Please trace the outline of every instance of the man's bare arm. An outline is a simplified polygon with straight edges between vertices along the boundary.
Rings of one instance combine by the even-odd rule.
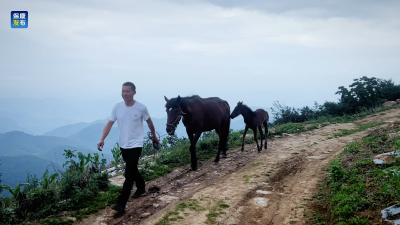
[[[159,142],[158,138],[157,138],[154,125],[150,117],[146,120],[146,121],[150,130],[152,134],[153,140],[155,142]]]
[[[100,142],[99,142],[97,146],[99,151],[103,151],[101,149],[104,145],[104,141],[107,136],[109,133],[115,121],[109,120],[105,126],[103,130],[103,131]]]

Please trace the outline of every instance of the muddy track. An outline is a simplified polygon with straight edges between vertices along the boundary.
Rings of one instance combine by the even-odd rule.
[[[204,166],[198,171],[191,171],[183,174],[178,178],[174,178],[177,174],[188,169],[187,167],[178,168],[166,176],[157,179],[147,184],[148,187],[155,185],[160,186],[161,191],[138,199],[129,201],[126,214],[120,217],[116,216],[109,207],[98,213],[77,224],[155,224],[169,212],[174,210],[177,204],[187,199],[197,199],[204,210],[200,211],[194,211],[187,209],[178,213],[181,217],[177,220],[168,222],[172,224],[205,224],[209,223],[220,224],[307,224],[307,220],[312,216],[308,208],[312,197],[316,192],[318,181],[328,172],[324,171],[328,164],[329,160],[338,155],[349,142],[361,139],[369,130],[334,139],[331,135],[341,129],[353,129],[356,123],[386,122],[396,120],[396,116],[400,115],[400,109],[392,109],[384,114],[365,118],[354,123],[334,124],[315,130],[278,138],[268,142],[268,149],[258,153],[255,149],[255,144],[246,145],[243,153],[238,148],[229,150],[227,159],[222,159],[217,167],[213,163],[203,162]],[[210,221],[210,212],[215,210],[215,204],[220,200],[230,206],[219,210]],[[169,183],[164,182],[172,178]]]

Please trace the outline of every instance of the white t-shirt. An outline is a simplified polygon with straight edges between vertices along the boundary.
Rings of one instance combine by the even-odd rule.
[[[143,147],[144,135],[143,120],[147,120],[150,116],[146,106],[136,101],[134,105],[130,107],[127,107],[124,102],[117,103],[114,107],[111,114],[110,120],[115,121],[117,120],[118,124],[119,136],[119,143],[120,147],[124,148],[128,148]]]

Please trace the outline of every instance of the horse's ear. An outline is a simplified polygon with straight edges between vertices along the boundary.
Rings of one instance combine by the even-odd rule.
[[[165,95],[164,97],[164,98],[166,101],[167,103],[169,100]]]
[[[178,95],[177,100],[177,104],[179,105],[181,101],[181,99],[180,95]]]

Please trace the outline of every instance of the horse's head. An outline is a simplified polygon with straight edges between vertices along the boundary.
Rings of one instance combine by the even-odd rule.
[[[231,120],[232,119],[236,117],[241,114],[241,112],[243,104],[241,103],[244,103],[239,101],[237,104],[237,105],[232,112],[230,116]]]
[[[179,105],[180,103],[180,96],[177,97],[179,98],[174,98],[170,100],[166,97],[164,96],[165,99],[167,103],[166,102],[165,108],[166,106],[167,118],[166,131],[169,135],[173,135],[176,129],[183,114]]]

